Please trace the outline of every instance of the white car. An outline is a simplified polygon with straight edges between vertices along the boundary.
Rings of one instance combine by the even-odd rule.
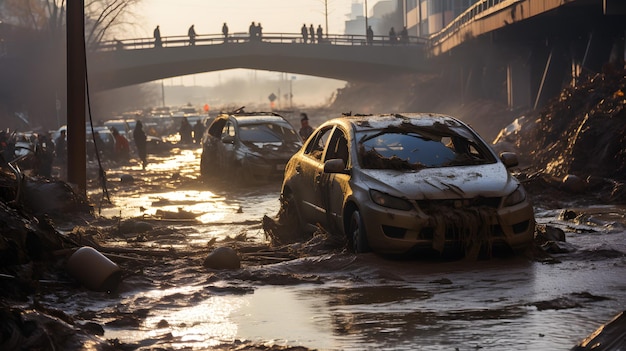
[[[381,253],[398,254],[415,252],[448,253],[469,255],[490,254],[497,249],[504,248],[507,252],[524,250],[532,243],[535,225],[533,209],[520,182],[506,169],[518,164],[516,156],[508,152],[499,156],[467,125],[453,117],[433,114],[396,114],[337,118],[321,125],[287,164],[281,194],[286,212],[296,215],[300,229],[313,231],[318,223],[329,231],[344,236],[355,252],[377,251]]]

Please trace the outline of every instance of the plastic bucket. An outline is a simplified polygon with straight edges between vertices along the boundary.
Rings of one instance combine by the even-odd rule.
[[[121,280],[122,271],[118,265],[106,257],[98,251],[91,247],[85,246],[75,251],[70,257],[67,262],[67,266],[68,272],[84,286],[91,290],[98,291],[115,291]]]

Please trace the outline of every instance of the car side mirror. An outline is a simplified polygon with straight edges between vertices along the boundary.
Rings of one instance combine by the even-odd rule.
[[[324,172],[327,173],[346,173],[346,165],[343,159],[330,159],[324,163]]]
[[[500,159],[507,169],[508,168],[514,167],[519,164],[518,159],[516,154],[512,152],[502,152],[500,155]]]
[[[234,144],[234,136],[227,135],[222,137],[221,141],[226,144]]]

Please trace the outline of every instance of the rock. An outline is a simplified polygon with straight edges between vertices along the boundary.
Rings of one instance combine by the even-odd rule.
[[[120,182],[123,183],[133,183],[134,181],[134,177],[132,175],[126,174],[124,174],[120,176]]]
[[[564,210],[560,213],[558,218],[561,220],[572,220],[579,216],[578,215],[575,211],[571,210]]]
[[[208,268],[215,269],[241,269],[241,261],[237,253],[234,249],[227,247],[218,247],[206,257],[203,263],[203,266]]]
[[[149,223],[141,221],[127,220],[120,224],[120,234],[140,233],[144,233],[152,230],[153,226]]]
[[[546,225],[537,225],[535,232],[535,240],[542,242],[550,241],[565,242],[566,240],[565,232],[562,229]]]
[[[586,181],[576,175],[568,174],[562,180],[561,186],[563,190],[573,193],[583,193],[587,190],[587,185]]]

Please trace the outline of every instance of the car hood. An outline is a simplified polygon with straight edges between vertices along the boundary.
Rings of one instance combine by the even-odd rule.
[[[404,198],[417,200],[430,199],[448,199],[473,198],[478,196],[489,197],[505,196],[511,193],[519,186],[519,182],[507,171],[503,164],[498,162],[493,164],[471,166],[436,168],[429,168],[411,172],[392,170],[369,169],[361,170],[362,180],[369,189],[374,189],[385,192],[391,195]]]

